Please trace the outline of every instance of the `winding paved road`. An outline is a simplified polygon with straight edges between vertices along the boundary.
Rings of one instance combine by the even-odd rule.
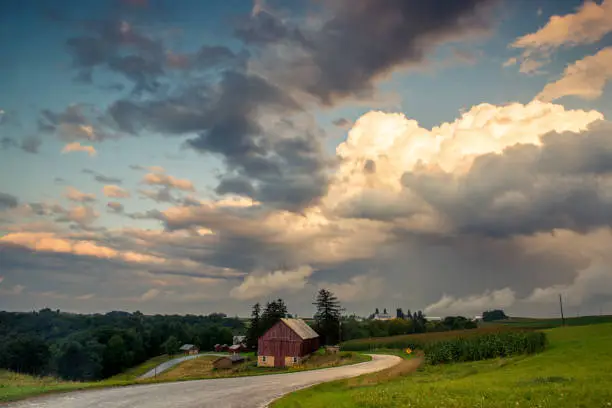
[[[157,374],[159,374],[178,364],[182,362],[201,357],[206,356],[225,356],[228,354],[208,353],[201,353],[203,354],[191,355],[172,359],[160,364],[154,368],[150,370],[144,374],[138,377],[138,379],[145,379],[153,377]]]
[[[109,408],[252,408],[265,407],[273,400],[287,393],[319,383],[352,377],[385,369],[395,365],[401,361],[399,357],[387,355],[372,355],[372,361],[352,365],[309,371],[248,377],[228,378],[130,386],[107,389],[75,392],[36,398],[8,405],[11,408],[84,408],[88,407]]]

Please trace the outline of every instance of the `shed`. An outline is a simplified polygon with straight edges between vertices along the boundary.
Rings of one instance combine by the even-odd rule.
[[[229,346],[227,351],[231,353],[238,353],[244,351],[246,351],[246,347],[244,345],[240,344],[236,344],[236,345]]]
[[[308,325],[302,319],[293,319],[283,318],[262,335],[258,340],[258,366],[273,367],[283,367],[290,366],[301,363],[304,359],[319,348],[319,335]]]
[[[224,356],[219,358],[213,361],[213,367],[216,369],[223,369],[230,368],[234,365],[245,361],[245,357],[237,354],[232,354],[234,355]]]
[[[238,335],[240,336],[233,336],[233,345],[240,345],[245,344],[246,340],[246,336],[242,335]]]
[[[198,354],[199,352],[199,348],[196,346],[192,344],[185,344],[181,346],[179,350],[183,352],[183,353],[187,355],[191,355]]]

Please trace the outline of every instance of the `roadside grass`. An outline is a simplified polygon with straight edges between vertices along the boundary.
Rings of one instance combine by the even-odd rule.
[[[212,363],[218,357],[202,357],[184,362],[159,375],[157,379],[161,381],[174,381],[217,378],[278,374],[290,372],[304,371],[359,363],[371,360],[371,357],[362,354],[350,352],[341,352],[337,354],[315,353],[302,364],[291,367],[284,368],[266,367],[258,367],[255,355],[247,355],[247,361],[227,369],[214,369]]]
[[[93,382],[64,381],[53,377],[36,377],[0,370],[0,403],[10,402],[46,394],[91,389],[124,386],[138,384],[146,384],[204,379],[276,374],[317,369],[358,363],[371,360],[371,356],[350,352],[342,352],[335,356],[322,353],[316,353],[302,365],[286,368],[256,368],[256,356],[252,352],[244,354],[248,361],[230,369],[220,370],[213,369],[212,363],[218,356],[204,356],[183,362],[153,378],[138,380],[137,377],[172,357],[162,356],[153,358],[144,363],[125,372],[104,380]]]
[[[360,380],[344,380],[324,384],[290,394],[274,403],[273,408],[305,408],[334,406],[334,408],[369,407],[386,408],[396,407],[449,408],[486,407],[596,408],[612,406],[612,353],[612,324],[600,324],[588,326],[564,327],[546,330],[550,346],[541,353],[533,355],[435,366],[423,365],[412,375],[389,379],[382,377],[380,382],[371,379],[375,374],[365,376]]]
[[[152,369],[157,366],[175,357],[176,356],[163,355],[154,357],[137,366],[133,367],[122,373],[120,373],[107,379],[106,381],[125,381],[136,380],[140,376],[144,374]]]

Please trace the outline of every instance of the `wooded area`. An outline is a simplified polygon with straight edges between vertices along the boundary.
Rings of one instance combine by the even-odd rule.
[[[0,312],[0,367],[19,372],[38,375],[52,375],[71,380],[95,380],[109,377],[156,356],[177,353],[181,343],[195,344],[202,350],[212,350],[214,344],[221,343],[231,344],[233,335],[244,334],[245,326],[239,319],[216,313],[205,316],[185,315],[162,315],[146,316],[141,313],[113,312],[105,314],[82,315],[44,309],[37,312],[22,313],[14,312]]]

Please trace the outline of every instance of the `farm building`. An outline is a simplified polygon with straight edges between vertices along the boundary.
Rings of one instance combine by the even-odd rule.
[[[223,369],[230,368],[234,365],[245,361],[245,357],[241,356],[237,354],[232,354],[234,355],[224,356],[219,358],[213,361],[213,367],[216,369]]]
[[[183,353],[187,355],[191,355],[198,354],[199,352],[199,348],[196,346],[192,344],[183,344],[185,345],[181,346],[179,350],[183,352]]]
[[[306,357],[319,348],[319,335],[301,319],[291,319],[283,318],[258,339],[258,366],[271,367],[284,367],[298,364]]]
[[[246,336],[233,336],[233,345],[242,345],[246,343]]]
[[[231,353],[237,353],[247,351],[247,347],[242,344],[237,344],[228,347],[227,351]]]

